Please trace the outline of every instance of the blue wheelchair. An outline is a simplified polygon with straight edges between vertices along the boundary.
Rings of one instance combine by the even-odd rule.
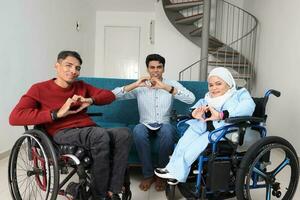
[[[275,90],[270,90],[261,98],[253,98],[257,106],[252,117],[236,117],[225,119],[230,124],[210,132],[209,137],[210,143],[206,149],[199,157],[192,166],[190,173],[185,183],[178,183],[177,186],[181,194],[187,199],[201,199],[218,200],[231,198],[235,197],[239,200],[269,200],[276,199],[291,200],[296,192],[299,176],[299,163],[297,153],[291,144],[286,140],[280,137],[274,136],[266,136],[267,132],[265,125],[267,118],[265,111],[270,94],[280,97],[280,92]],[[170,180],[167,185],[166,194],[168,200],[175,199],[175,187]],[[186,128],[185,121],[189,119],[182,119],[177,124],[178,131],[182,133]]]
[[[69,145],[57,145],[50,136],[44,131],[42,125],[38,126],[34,126],[31,130],[25,125],[25,132],[15,143],[10,153],[8,169],[8,182],[11,195],[13,200],[31,200],[35,199],[40,200],[56,200],[59,195],[64,197],[68,200],[88,200],[92,199],[90,190],[91,182],[90,167],[93,161],[89,151],[81,147]],[[125,174],[121,200],[130,200],[132,195],[130,188],[130,179],[128,169]],[[102,113],[87,113],[91,116],[98,116]],[[73,179],[72,179],[75,175],[79,175]]]

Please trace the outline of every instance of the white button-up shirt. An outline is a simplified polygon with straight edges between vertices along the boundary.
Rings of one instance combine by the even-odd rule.
[[[169,80],[163,79],[163,82],[168,85],[173,86],[177,89],[177,94],[173,95],[167,91],[162,89],[157,89],[145,87],[139,87],[129,92],[126,92],[122,89],[125,87],[117,87],[112,91],[115,95],[118,100],[131,99],[136,98],[138,103],[138,107],[140,119],[140,123],[146,124],[155,123],[169,123],[170,121],[172,107],[174,98],[191,105],[195,101],[195,97],[193,93],[188,90],[176,81]]]

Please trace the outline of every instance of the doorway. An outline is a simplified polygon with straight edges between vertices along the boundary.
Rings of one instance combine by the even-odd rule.
[[[139,68],[138,63],[139,65],[140,49],[140,27],[122,26],[105,26],[104,29],[104,77],[116,78],[137,79],[139,75]]]

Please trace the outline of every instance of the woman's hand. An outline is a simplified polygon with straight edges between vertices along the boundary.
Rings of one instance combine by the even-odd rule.
[[[199,107],[193,110],[192,115],[193,118],[198,119],[202,121],[205,121],[204,116],[207,109],[207,108],[206,106],[203,106]]]
[[[206,110],[211,112],[211,116],[210,117],[205,119],[205,121],[210,121],[221,120],[220,115],[221,114],[212,107],[208,106],[207,108],[208,109]]]

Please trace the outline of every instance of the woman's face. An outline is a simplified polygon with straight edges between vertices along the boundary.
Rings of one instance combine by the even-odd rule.
[[[210,76],[208,79],[208,87],[211,98],[221,96],[225,94],[230,88],[228,84],[220,78],[216,76]]]

